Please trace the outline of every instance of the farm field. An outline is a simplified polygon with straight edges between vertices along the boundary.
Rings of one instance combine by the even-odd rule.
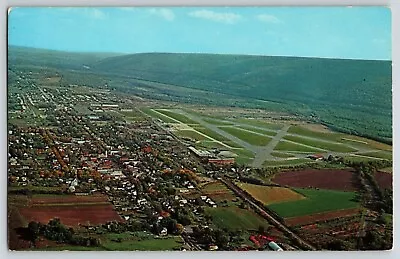
[[[252,145],[259,146],[264,146],[270,142],[271,138],[264,135],[262,135],[254,133],[249,132],[245,130],[241,130],[241,129],[228,126],[224,127],[220,126],[219,128],[232,135]]]
[[[230,201],[236,198],[235,194],[222,183],[220,182],[212,182],[203,186],[201,190],[202,191],[204,195],[206,195],[216,202],[224,201],[225,200]]]
[[[108,221],[122,221],[119,215],[115,212],[114,208],[111,204],[107,205],[91,205],[84,206],[86,205],[52,206],[37,206],[20,208],[19,210],[21,214],[28,222],[35,221],[47,224],[51,219],[55,218],[59,218],[62,224],[72,227],[77,226],[80,224],[90,224],[95,225],[105,223]]]
[[[90,224],[95,225],[104,223],[108,221],[123,221],[121,217],[116,212],[112,204],[107,201],[106,197],[102,195],[86,196],[60,195],[36,195],[28,201],[28,206],[18,208],[19,212],[25,220],[26,222],[35,221],[44,223],[48,223],[52,218],[59,218],[62,223],[68,226],[74,227],[80,224]]]
[[[266,205],[270,205],[270,204],[283,202],[300,200],[306,198],[298,193],[293,191],[288,188],[280,187],[272,187],[245,183],[241,183],[241,182],[236,184],[242,189],[248,193],[257,200]]]
[[[356,183],[353,179],[353,172],[350,170],[324,169],[319,170],[317,169],[309,169],[305,170],[291,171],[282,172],[276,175],[272,180],[272,181],[281,185],[286,186],[300,188],[314,187],[316,188],[336,190],[347,191],[357,191],[358,187]]]
[[[282,217],[285,218],[308,215],[316,213],[346,209],[357,208],[360,206],[358,202],[354,201],[356,194],[355,192],[345,192],[329,190],[315,189],[293,189],[306,197],[306,199],[273,204],[267,206],[272,210]]]
[[[297,217],[285,218],[285,224],[289,226],[307,225],[318,221],[331,220],[329,219],[341,218],[351,216],[360,213],[360,209],[358,208],[352,208],[350,209],[346,209],[327,212],[317,213],[310,215],[301,216]]]
[[[254,212],[250,210],[237,208],[238,207],[222,207],[218,208],[207,208],[206,210],[212,217],[214,224],[222,228],[226,228],[230,230],[237,230],[241,229],[252,230],[257,230],[261,226],[267,227],[268,225],[267,221]]]
[[[108,200],[107,196],[103,195],[80,196],[72,195],[35,195],[30,199],[29,200],[29,205],[31,206],[46,205],[48,206],[55,205],[72,204],[73,203],[78,206],[81,204],[84,205],[87,203],[101,203],[108,202]]]
[[[375,172],[374,176],[380,188],[385,189],[391,189],[393,188],[392,184],[393,180],[393,175],[389,173],[378,171],[376,172]]]

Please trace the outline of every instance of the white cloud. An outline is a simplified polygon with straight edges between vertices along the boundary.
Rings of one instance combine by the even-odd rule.
[[[233,24],[237,22],[242,19],[242,16],[234,13],[223,13],[206,10],[202,10],[194,11],[189,13],[189,16],[213,21],[218,22],[229,24]]]
[[[175,15],[174,12],[169,9],[165,8],[153,8],[148,11],[152,14],[163,18],[164,19],[168,21],[173,21],[175,19]]]
[[[282,21],[275,16],[274,15],[264,14],[260,14],[256,16],[256,19],[262,22],[271,23],[282,23]]]

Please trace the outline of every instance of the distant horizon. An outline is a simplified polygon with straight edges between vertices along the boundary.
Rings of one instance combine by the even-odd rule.
[[[157,51],[151,52],[140,52],[134,53],[112,52],[100,52],[94,51],[96,52],[86,51],[72,51],[53,49],[32,47],[19,45],[8,45],[8,47],[12,47],[32,49],[46,51],[63,52],[67,53],[84,54],[115,54],[115,56],[109,56],[112,57],[123,56],[127,55],[146,54],[197,54],[212,55],[243,56],[247,56],[270,57],[277,57],[300,58],[305,58],[322,59],[345,60],[349,60],[372,61],[388,61],[392,62],[392,59],[365,59],[349,58],[327,57],[305,56],[293,56],[273,55],[251,54],[246,54],[224,53],[216,53],[194,52],[155,52]]]
[[[299,57],[366,60],[392,60],[391,31],[391,10],[386,7],[344,7],[121,7],[15,7],[9,9],[8,22],[8,43],[12,45],[70,52],[124,53],[128,54],[147,53],[200,53],[242,55]]]

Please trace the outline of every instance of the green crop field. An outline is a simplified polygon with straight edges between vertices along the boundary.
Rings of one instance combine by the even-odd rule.
[[[308,198],[297,201],[286,202],[268,205],[270,206],[267,207],[274,211],[279,215],[285,218],[291,217],[308,215],[321,212],[332,211],[343,209],[355,208],[360,206],[359,203],[353,200],[357,194],[354,192],[345,192],[329,190],[303,189],[293,189]]]
[[[285,136],[284,139],[303,144],[314,147],[332,151],[339,152],[351,152],[356,151],[356,149],[346,146],[342,144],[333,143],[320,141],[312,139],[299,137],[295,136]]]
[[[160,109],[155,110],[165,115],[181,122],[187,124],[200,124],[197,122],[192,120],[185,116],[181,114],[176,113],[172,111],[168,110]]]
[[[271,130],[266,130],[252,127],[248,126],[237,126],[237,128],[243,129],[258,133],[263,134],[269,136],[275,136],[276,134],[276,132]]]
[[[250,132],[236,128],[230,127],[218,127],[221,129],[230,134],[239,138],[244,141],[245,141],[250,144],[260,146],[264,146],[269,143],[271,139],[270,137],[264,136],[258,134],[254,134]]]
[[[321,152],[322,150],[297,144],[290,142],[282,140],[277,144],[277,145],[274,150],[283,151],[291,151],[304,152],[308,152],[312,153]]]
[[[240,230],[238,229],[247,230],[257,230],[259,226],[268,226],[267,221],[262,218],[254,212],[249,210],[232,207],[223,207],[225,208],[219,207],[221,208],[207,208],[206,212],[210,214],[212,217],[214,224],[221,228],[226,228],[230,230]]]

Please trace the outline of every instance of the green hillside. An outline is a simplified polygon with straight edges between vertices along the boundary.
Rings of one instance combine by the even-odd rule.
[[[286,57],[246,56],[234,55],[188,54],[145,53],[107,58],[95,63],[93,67],[96,71],[126,76],[195,89],[230,95],[253,100],[246,106],[263,107],[262,101],[270,101],[283,104],[279,107],[290,112],[308,117],[338,129],[348,132],[372,137],[391,138],[391,106],[391,61],[354,60]],[[267,102],[265,108],[270,108]]]
[[[138,95],[142,97],[181,102],[213,105],[246,107],[288,112],[316,122],[322,123],[334,129],[390,142],[392,137],[391,61],[355,60],[289,57],[279,57],[235,55],[150,53],[114,56],[117,54],[98,54],[57,52],[33,50],[29,54],[26,49],[10,47],[9,52],[9,64],[42,65],[63,70],[63,82],[76,83],[95,86],[104,85],[114,89]]]
[[[121,55],[116,53],[78,53],[61,51],[40,49],[23,47],[15,46],[8,46],[8,64],[12,66],[16,65],[21,66],[25,65],[32,66],[37,66],[53,68],[66,69],[88,69],[82,66],[89,66],[94,63],[108,57],[114,56]]]

